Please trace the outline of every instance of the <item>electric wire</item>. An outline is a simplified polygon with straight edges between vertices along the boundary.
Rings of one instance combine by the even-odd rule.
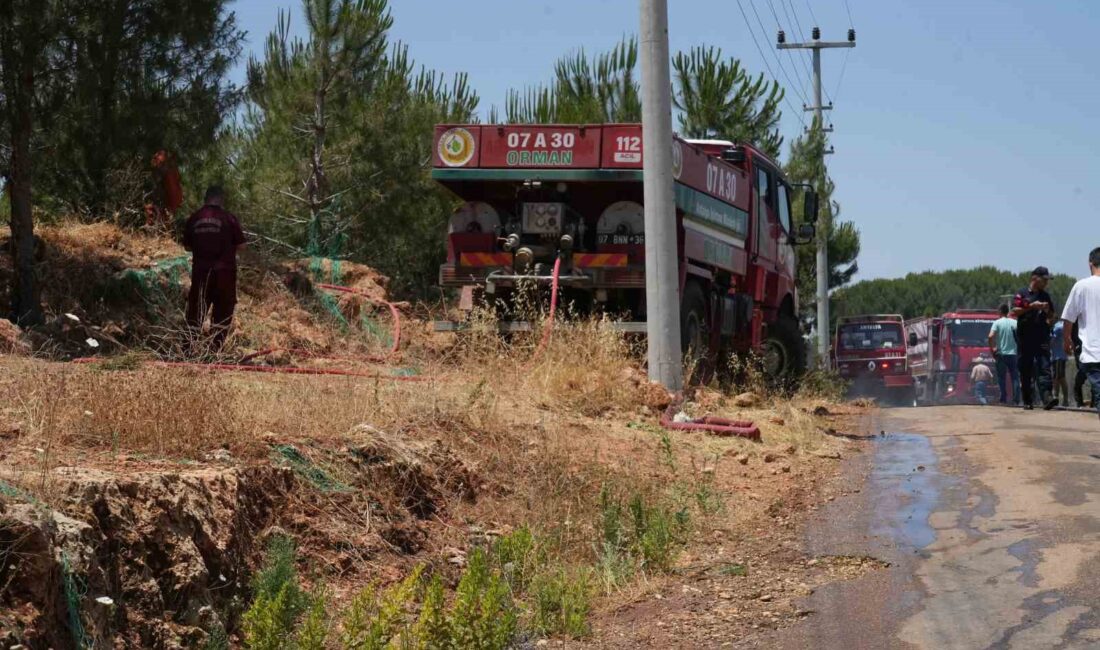
[[[794,82],[788,74],[778,51],[773,48],[771,51],[784,77],[804,104],[809,104],[808,97],[801,85]],[[767,43],[767,29],[764,25],[756,8],[753,0],[748,1],[764,36],[764,42]]]
[[[741,2],[741,0],[736,1],[755,46],[764,64],[773,80],[777,80],[776,76],[768,60],[761,47]],[[784,92],[783,100],[788,106],[798,117],[800,123],[805,128],[805,121],[801,110],[793,106]]]
[[[806,78],[802,73],[802,69],[795,60],[793,51],[788,48],[787,52],[789,59],[803,89],[804,95],[808,96],[810,86],[812,85],[811,80]],[[782,22],[779,17],[774,7],[773,0],[767,0],[772,14],[775,19],[777,25],[777,29],[783,30]]]
[[[780,0],[781,5],[788,20],[788,24],[791,24],[793,15],[793,22],[798,31],[801,42],[807,42],[806,35],[799,21],[797,12],[794,8],[792,0]],[[813,74],[809,64],[806,58],[800,55],[799,58],[802,62],[804,68],[808,79],[813,79]]]

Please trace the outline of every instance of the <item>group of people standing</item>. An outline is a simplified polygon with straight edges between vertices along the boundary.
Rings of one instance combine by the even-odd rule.
[[[993,323],[989,333],[989,345],[996,361],[1001,404],[1007,403],[1010,385],[1014,401],[1030,411],[1037,403],[1048,410],[1058,405],[1070,406],[1066,376],[1067,364],[1069,357],[1074,357],[1077,372],[1073,390],[1075,406],[1084,406],[1083,391],[1084,382],[1089,380],[1092,405],[1100,409],[1100,248],[1095,248],[1089,254],[1090,276],[1074,284],[1059,318],[1052,298],[1046,290],[1050,277],[1048,268],[1041,266],[1033,270],[1029,284],[1014,295],[1011,307],[1002,304],[1000,318]]]

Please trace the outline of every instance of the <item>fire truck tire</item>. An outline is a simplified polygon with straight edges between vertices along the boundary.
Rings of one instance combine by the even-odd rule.
[[[804,373],[806,365],[806,351],[798,322],[795,318],[783,315],[768,328],[769,333],[764,345],[766,371],[775,379],[786,381],[796,381]]]
[[[681,303],[681,311],[680,316],[682,352],[685,364],[693,366],[706,357],[708,344],[705,295],[703,289],[698,282],[689,280],[685,285]]]

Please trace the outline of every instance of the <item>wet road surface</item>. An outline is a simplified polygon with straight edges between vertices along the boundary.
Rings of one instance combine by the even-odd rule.
[[[859,493],[833,503],[810,527],[808,550],[818,555],[871,555],[892,565],[852,581],[827,585],[806,599],[805,607],[816,612],[798,625],[776,632],[757,647],[798,648],[939,648],[1025,650],[1053,648],[1100,648],[1100,425],[1095,414],[973,407],[883,410],[876,428],[884,431],[853,474],[867,477]]]

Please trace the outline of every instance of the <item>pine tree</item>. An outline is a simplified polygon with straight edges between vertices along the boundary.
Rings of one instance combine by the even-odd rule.
[[[831,198],[836,184],[828,177],[824,164],[824,156],[827,140],[819,122],[815,120],[809,131],[791,143],[789,156],[784,171],[790,183],[807,183],[813,185],[817,191],[824,231],[818,230],[817,237],[826,237],[829,263],[828,280],[830,291],[847,284],[858,271],[857,257],[860,251],[860,233],[852,222],[839,221],[840,205]],[[800,291],[801,316],[804,322],[815,323],[816,317],[817,273],[816,244],[797,247],[798,286]],[[793,208],[797,223],[801,225],[804,213],[802,193],[796,193]]]
[[[227,77],[239,56],[245,33],[237,28],[234,14],[227,10],[228,0],[195,0],[188,2],[164,2],[160,0],[67,0],[64,4],[64,17],[59,21],[50,63],[56,72],[42,88],[48,107],[42,119],[40,195],[70,209],[99,214],[121,204],[141,201],[122,180],[147,176],[152,155],[160,149],[172,150],[185,165],[211,147],[224,118],[236,108],[240,94]]]
[[[638,57],[637,40],[624,37],[611,51],[603,53],[591,61],[583,48],[560,59],[555,64],[554,78],[550,85],[529,88],[522,92],[512,89],[506,99],[506,121],[510,123],[582,123],[637,122],[641,120],[641,106],[636,72]]]
[[[51,0],[7,0],[0,3],[0,80],[2,84],[0,103],[8,144],[4,164],[4,185],[9,199],[11,242],[14,264],[11,292],[11,319],[22,326],[40,323],[43,317],[34,267],[33,166],[32,141],[36,129],[35,119],[39,112],[37,99],[48,64],[48,44],[53,36],[60,13],[58,3]]]
[[[677,53],[672,62],[674,73],[674,103],[679,112],[679,124],[682,135],[691,138],[721,138],[739,142],[752,143],[774,159],[778,159],[783,139],[777,130],[781,115],[780,104],[785,93],[777,82],[766,83],[763,73],[754,79],[750,78],[736,58],[724,59],[721,50],[715,47],[696,46],[687,52]]]
[[[249,100],[242,122],[223,142],[225,156],[233,161],[237,204],[244,220],[267,239],[292,251],[343,257],[370,264],[394,278],[394,289],[423,294],[435,279],[444,252],[442,219],[453,207],[452,198],[428,177],[434,123],[471,121],[479,99],[461,74],[448,82],[440,74],[415,65],[403,44],[389,44],[387,33],[393,23],[386,0],[306,0],[302,3],[310,31],[305,39],[289,38],[289,15],[281,14],[278,27],[269,37],[263,59],[249,61]]]

